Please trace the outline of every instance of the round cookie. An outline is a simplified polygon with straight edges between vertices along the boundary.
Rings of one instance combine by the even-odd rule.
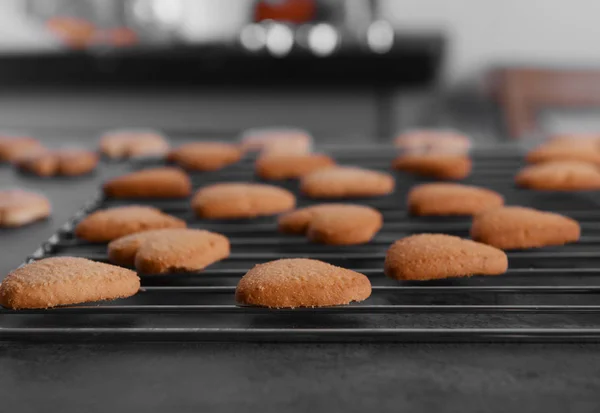
[[[195,142],[182,145],[169,154],[169,159],[183,168],[190,170],[207,171],[212,171],[221,169],[240,160],[243,155],[242,150],[236,145],[218,142]]]
[[[100,138],[99,149],[101,153],[110,158],[127,158],[147,156],[161,156],[166,154],[169,150],[169,144],[163,135],[156,131],[150,130],[125,129],[107,132]]]
[[[503,196],[489,189],[466,185],[451,183],[428,183],[415,186],[409,191],[408,198],[408,208],[411,214],[421,216],[474,215],[487,209],[497,207],[504,204]]]
[[[77,176],[86,174],[92,171],[96,168],[98,161],[98,157],[95,153],[84,150],[67,149],[65,150],[49,151],[49,150],[21,158],[17,163],[18,167],[23,170],[43,177],[54,176]]]
[[[47,198],[40,194],[16,189],[10,190],[0,191],[0,227],[15,227],[22,226],[49,216],[51,212],[51,205]]]
[[[133,206],[116,207],[97,211],[87,216],[76,226],[75,231],[76,236],[91,242],[108,242],[127,235],[135,233],[154,229],[171,228],[186,228],[186,222],[177,218],[163,213],[158,209],[150,207],[133,205]]]
[[[440,279],[452,277],[462,277],[474,275],[497,275],[505,273],[508,267],[508,259],[504,252],[491,246],[453,236],[442,234],[418,234],[398,240],[391,246],[386,255],[384,270],[387,276],[394,279],[420,281]]]
[[[26,265],[15,270],[6,277],[0,285],[0,304],[5,308],[20,309],[45,308],[129,297],[135,295],[140,287],[140,281],[135,272],[115,266],[74,257],[54,257],[40,260]]]
[[[369,242],[381,228],[383,223],[383,218],[380,212],[373,208],[359,205],[343,204],[324,204],[304,208],[281,215],[278,220],[278,225],[281,232],[296,234],[306,234],[310,241],[333,245],[355,245]]]
[[[559,245],[577,241],[580,236],[580,226],[578,222],[570,218],[554,213],[545,212],[529,208],[512,206],[514,207],[503,207],[487,210],[474,217],[470,233],[472,239],[506,250],[534,248],[539,247]]]
[[[293,209],[296,202],[295,196],[290,192],[276,186],[251,183],[238,183],[232,182],[216,184],[204,187],[198,190],[192,200],[192,208],[198,217],[219,219],[256,218],[254,217],[274,215]]]
[[[600,189],[600,169],[595,165],[590,163],[575,161],[554,161],[545,163],[532,165],[524,168],[516,175],[515,180],[516,184],[521,187],[537,190],[556,191],[567,191],[596,190]]]
[[[177,272],[199,271],[212,264],[229,256],[230,248],[228,239],[223,235],[203,230],[187,229],[165,229],[142,232],[134,234],[112,241],[108,246],[109,261],[124,266],[134,266],[140,272],[146,274],[159,274]]]
[[[468,177],[472,169],[472,161],[468,156],[457,154],[445,154],[432,153],[428,154],[407,154],[397,157],[393,162],[393,168],[399,170],[423,176],[432,177],[445,180],[459,180]]]
[[[561,140],[543,144],[529,152],[526,157],[527,162],[532,163],[541,163],[555,161],[574,161],[587,162],[596,164],[600,164],[600,146],[597,141],[588,139],[574,141],[574,140],[569,141]]]
[[[349,304],[354,301],[359,302],[368,298],[371,293],[371,285],[369,280],[365,275],[346,269],[334,266],[320,261],[308,259],[282,259],[257,265],[247,272],[238,283],[235,295],[236,300],[239,304],[276,308],[320,307]]]
[[[27,156],[38,152],[44,148],[38,140],[30,137],[10,136],[0,136],[0,162],[14,162],[25,156]]]
[[[329,199],[372,197],[387,195],[394,191],[395,183],[394,178],[389,174],[356,167],[343,167],[339,166],[320,170],[311,173],[303,177],[300,184],[300,188],[303,194],[312,198],[331,198]]]
[[[190,179],[186,173],[177,168],[165,167],[161,167],[138,171],[114,178],[106,182],[103,186],[103,190],[106,196],[113,198],[126,198],[130,199],[139,198],[181,198],[189,196],[191,192],[191,183]]]
[[[545,144],[568,144],[586,141],[593,141],[600,144],[600,134],[596,133],[563,133],[550,136]]]
[[[241,141],[242,151],[259,151],[263,154],[267,154],[271,155],[276,154],[280,155],[285,154],[306,154],[311,152],[313,139],[307,132],[299,129],[279,128],[270,128],[266,129],[256,129],[245,132]]]
[[[289,155],[264,155],[259,158],[255,165],[256,174],[263,179],[270,180],[279,180],[300,178],[312,172],[335,165],[335,161],[327,155],[321,154],[293,154]]]
[[[450,130],[435,130],[414,130],[403,133],[396,137],[394,141],[395,146],[412,153],[429,153],[433,152],[440,153],[457,153],[459,154],[468,152],[471,146],[471,142],[469,137],[459,132]]]

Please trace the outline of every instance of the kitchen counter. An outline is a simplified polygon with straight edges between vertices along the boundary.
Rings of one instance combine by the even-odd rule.
[[[286,344],[196,343],[115,343],[75,344],[63,343],[29,344],[9,342],[0,344],[0,402],[5,411],[32,412],[42,411],[79,412],[134,411],[154,412],[221,411],[346,411],[442,411],[481,412],[534,411],[553,412],[576,411],[597,411],[600,404],[600,346],[571,344]],[[55,211],[51,220],[20,229],[0,231],[0,270],[4,274],[17,265],[95,193],[102,180],[123,172],[123,164],[100,169],[95,175],[71,180],[42,180],[17,174],[8,167],[0,168],[0,186],[22,186],[43,191],[51,198]],[[46,97],[46,104],[20,97],[22,108],[39,108],[22,117],[13,109],[13,117],[0,109],[0,119],[7,127],[27,126],[28,118],[37,129],[48,128],[50,123],[66,122],[65,112],[60,120],[44,114],[43,108],[61,113],[49,103],[56,98]],[[88,115],[98,128],[121,125],[113,117],[119,113],[107,103],[107,108],[83,102],[78,111],[75,98],[64,101],[76,123]],[[82,145],[91,145],[93,133],[62,134],[55,130],[46,136],[51,145],[66,140]],[[238,103],[233,126],[245,126],[252,113],[244,113]],[[202,117],[225,116],[205,102]],[[352,120],[366,132],[373,119]],[[9,99],[0,97],[0,108],[10,108]],[[141,110],[131,108],[138,120],[142,121]],[[273,109],[281,116],[285,109]],[[325,121],[325,129],[333,127]]]

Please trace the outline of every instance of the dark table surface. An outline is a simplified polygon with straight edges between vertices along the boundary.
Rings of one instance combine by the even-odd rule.
[[[124,411],[165,412],[254,410],[267,411],[451,411],[474,412],[539,411],[550,412],[597,411],[600,404],[600,346],[571,344],[296,344],[166,343],[31,344],[0,342],[0,401],[3,411],[33,412],[44,411],[77,412]],[[0,168],[0,187],[17,186],[40,190],[49,196],[54,206],[52,219],[21,229],[0,231],[0,271],[5,274],[16,266],[94,194],[103,179],[124,172],[125,165],[101,167],[95,175],[71,180],[42,180],[18,175],[9,167]],[[69,142],[89,146],[92,142],[89,137],[55,134],[49,144]],[[21,98],[18,104],[25,108],[39,106],[51,111],[60,111],[55,106]],[[17,126],[28,123],[17,114],[12,116],[0,113],[0,121]],[[47,127],[57,120],[38,111],[37,126]],[[79,106],[67,98],[66,105],[81,108],[77,116],[87,116],[88,104],[83,100]],[[15,110],[6,99],[0,98],[0,107]],[[210,105],[204,105],[205,112],[201,117],[210,118]],[[124,126],[108,117],[107,126]],[[117,115],[118,110],[107,108],[105,112]]]

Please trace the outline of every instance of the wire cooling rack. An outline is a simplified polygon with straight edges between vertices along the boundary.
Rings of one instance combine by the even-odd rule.
[[[536,192],[516,188],[513,183],[514,174],[523,164],[522,154],[517,148],[499,147],[473,151],[474,172],[465,182],[497,190],[505,196],[507,204],[522,205],[565,214],[581,221],[583,235],[580,242],[566,246],[509,252],[509,271],[504,275],[449,279],[430,282],[401,282],[385,278],[382,268],[386,251],[393,241],[407,235],[425,232],[445,233],[467,237],[470,224],[469,218],[412,218],[405,209],[406,195],[411,186],[426,180],[395,172],[398,187],[393,195],[353,201],[377,207],[384,216],[384,227],[371,243],[358,246],[328,246],[310,243],[303,237],[277,233],[275,217],[230,221],[201,220],[194,217],[188,200],[113,200],[100,197],[91,201],[66,225],[30,257],[28,261],[54,256],[76,256],[107,262],[106,244],[92,244],[76,238],[73,233],[74,225],[87,214],[97,209],[130,204],[152,205],[186,220],[191,228],[202,228],[226,234],[231,240],[232,252],[229,258],[197,273],[156,275],[141,275],[143,289],[136,296],[123,300],[43,310],[0,310],[0,340],[96,341],[100,340],[299,341],[311,342],[384,341],[600,341],[600,214],[598,194]],[[369,277],[373,286],[372,296],[364,302],[347,306],[277,310],[235,305],[234,294],[236,283],[254,264],[285,257],[309,257],[362,272]],[[394,152],[388,147],[331,147],[328,151],[339,163],[389,171]],[[225,181],[258,181],[253,172],[253,159],[248,158],[221,171],[191,174],[194,187]],[[276,183],[299,194],[296,181]],[[132,164],[134,169],[159,165],[154,161]],[[298,196],[299,207],[320,202]]]

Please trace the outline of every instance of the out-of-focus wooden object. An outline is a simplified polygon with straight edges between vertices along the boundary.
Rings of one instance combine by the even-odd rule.
[[[492,94],[500,105],[504,121],[510,137],[518,139],[534,133],[538,131],[537,118],[537,112],[544,107],[573,107],[600,106],[600,70],[570,70],[531,68],[505,68],[493,71],[488,79]]]

